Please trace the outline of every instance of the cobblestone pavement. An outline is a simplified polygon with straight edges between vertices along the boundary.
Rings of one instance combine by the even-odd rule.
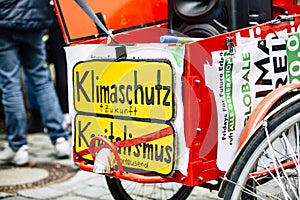
[[[80,170],[74,165],[71,159],[59,160],[55,159],[54,154],[53,146],[52,146],[48,137],[45,133],[40,133],[36,134],[28,134],[28,143],[30,151],[30,162],[33,167],[16,167],[9,169],[0,168],[0,199],[9,200],[49,199],[62,200],[91,200],[95,199],[106,200],[111,200],[113,199],[107,187],[104,176]],[[187,199],[192,200],[218,200],[216,191],[211,192],[207,189],[199,188],[198,187],[193,190],[191,196]],[[63,181],[55,180],[51,180],[51,176],[60,178],[58,172],[62,170],[64,166],[72,170],[64,173],[70,173],[71,177],[65,176]],[[53,165],[57,167],[57,173],[51,174],[47,168],[47,162],[49,166]],[[2,147],[5,141],[5,134],[0,133],[0,147]],[[19,190],[14,190],[18,184],[21,185],[25,185],[26,187],[16,188]],[[48,179],[49,183],[42,184],[41,180]],[[1,188],[4,184],[5,186],[9,185],[10,190]],[[34,182],[38,183],[36,187],[32,187]],[[44,167],[39,168],[39,163],[44,165]]]

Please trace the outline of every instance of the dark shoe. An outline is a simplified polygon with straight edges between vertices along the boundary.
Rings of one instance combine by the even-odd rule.
[[[28,125],[27,130],[28,133],[34,133],[43,132],[44,127],[43,126],[42,119],[41,121],[41,116],[39,110],[30,110],[30,116]]]

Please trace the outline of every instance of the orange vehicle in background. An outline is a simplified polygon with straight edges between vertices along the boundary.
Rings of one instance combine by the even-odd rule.
[[[191,1],[159,0],[144,1],[132,0],[121,1],[113,0],[107,4],[104,0],[94,1],[89,0],[87,1],[97,16],[108,30],[110,30],[112,34],[116,34],[130,32],[134,34],[133,30],[139,30],[156,25],[163,28],[167,28],[170,30],[155,30],[159,33],[151,32],[148,35],[154,34],[155,36],[150,38],[156,38],[160,35],[167,34],[174,31],[189,35],[178,27],[185,23],[191,26],[196,26],[196,33],[191,33],[196,37],[203,36],[203,30],[205,37],[216,35],[228,30],[221,27],[213,28],[213,31],[209,31],[210,26],[204,25],[202,30],[202,18],[209,14],[217,12],[213,10],[217,1],[213,1],[207,5],[203,4],[203,6],[207,6],[206,10],[199,6],[200,10],[192,10],[201,14],[194,15],[190,15],[188,10],[186,17],[183,13],[183,18],[186,22],[173,17],[174,13],[178,12],[175,5],[185,6],[184,5],[190,6]],[[54,0],[58,18],[61,25],[66,44],[91,43],[97,43],[105,40],[107,35],[94,23],[74,1],[64,1]],[[250,1],[252,5],[249,9],[250,18],[254,15],[254,24],[265,22],[277,17],[275,16],[291,13],[298,13],[300,4],[298,0],[268,0],[263,3],[259,1]],[[228,5],[229,0],[224,1],[226,8],[224,13],[220,14],[221,24],[226,26],[230,26],[230,9]],[[159,40],[152,41],[142,34],[138,34],[131,37],[127,43],[133,43],[137,41],[141,43],[148,41],[155,42],[159,42]],[[197,28],[197,24],[201,24],[200,28]],[[234,30],[230,27],[229,31]],[[140,38],[140,40],[136,39],[135,37]],[[189,9],[193,9],[192,5]],[[199,20],[195,20],[198,16]],[[243,21],[243,26],[246,26]],[[179,23],[181,25],[175,25]]]
[[[95,1],[87,1],[97,16],[108,30],[109,30],[114,34],[122,33],[150,26],[167,23],[168,19],[168,0],[139,1],[135,0],[112,0],[108,3],[104,0]],[[97,26],[84,12],[76,3],[75,1],[55,1],[55,5],[60,23],[61,24],[64,37],[67,44],[98,42],[107,36],[101,29],[100,30]]]
[[[299,10],[300,1],[298,0],[273,0],[273,16],[275,17],[279,15],[286,14],[290,14],[297,13],[297,15],[300,11]]]

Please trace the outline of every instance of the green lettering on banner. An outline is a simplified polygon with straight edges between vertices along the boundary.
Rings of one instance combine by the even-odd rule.
[[[287,42],[287,51],[288,65],[288,69],[289,79],[290,83],[296,83],[300,82],[300,44],[299,33],[297,32],[295,33],[289,34]]]
[[[228,126],[227,128],[228,132],[232,132],[235,131],[236,123],[236,117],[233,99],[233,82],[232,77],[233,67],[232,56],[228,53],[230,52],[225,51],[224,57],[225,57],[224,76],[224,83],[225,81],[224,88],[225,100],[227,108],[228,118]]]

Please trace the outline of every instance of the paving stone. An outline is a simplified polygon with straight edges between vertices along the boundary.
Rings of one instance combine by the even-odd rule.
[[[74,182],[73,182],[68,181],[64,182],[56,184],[51,185],[48,187],[56,190],[61,190],[66,192],[69,193],[75,190],[76,190],[81,187],[81,184],[79,183],[75,184]]]
[[[108,188],[107,185],[105,177],[106,176],[100,175],[97,176],[92,178],[84,182],[86,183],[86,184],[90,186],[94,186],[98,187],[99,185],[99,187]]]
[[[52,157],[42,157],[30,156],[30,160],[31,162],[44,163],[46,162],[53,163],[54,158]]]
[[[201,197],[201,199],[216,199],[214,200],[221,199],[217,197],[218,192],[216,191],[211,191],[208,189],[199,187],[195,187],[192,192],[189,198],[188,198],[189,200],[196,199]]]
[[[54,150],[52,149],[50,150],[49,148],[48,150],[38,151],[31,151],[30,149],[29,154],[35,157],[54,157]]]
[[[110,200],[114,199],[110,196],[110,194],[107,190],[100,187],[97,187],[91,186],[89,187],[82,187],[82,188],[75,191],[73,192],[77,195],[79,195],[86,198],[93,199]]]
[[[68,159],[55,159],[54,163],[55,161],[55,163],[59,163],[66,166],[73,167],[74,169],[78,169],[79,171],[79,167],[74,164],[74,163],[70,158],[73,156],[69,156],[71,157]]]
[[[23,167],[25,168],[14,168],[3,170],[0,171],[0,177],[4,179],[0,181],[0,186],[11,185],[15,185],[33,182],[46,178],[49,174],[49,173],[47,170],[39,168],[29,168]]]
[[[45,200],[48,199],[52,199],[57,198],[66,194],[67,193],[63,191],[50,188],[40,188],[36,189],[22,190],[17,192],[18,194],[19,195],[30,198],[35,199],[41,199]]]
[[[81,197],[75,196],[65,196],[67,197],[62,197],[55,200],[89,200],[89,199]]]
[[[17,196],[19,197],[13,197],[5,198],[5,200],[31,200],[29,198],[21,197]]]
[[[81,182],[87,180],[89,180],[97,176],[98,176],[100,175],[89,172],[80,170],[76,175],[69,180],[70,182],[74,182],[76,183]]]
[[[210,197],[200,196],[202,195],[194,196],[192,195],[188,197],[187,200],[221,200],[221,198],[214,197]]]
[[[1,198],[5,198],[10,197],[15,195],[11,193],[1,192],[0,193],[0,200]]]

